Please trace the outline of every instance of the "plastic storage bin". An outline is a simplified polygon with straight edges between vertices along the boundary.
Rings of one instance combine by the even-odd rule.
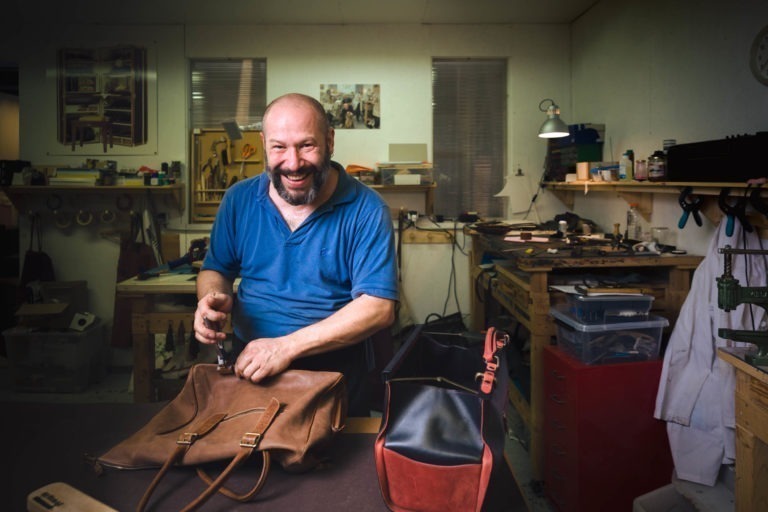
[[[551,308],[550,313],[557,322],[557,344],[567,353],[587,364],[608,364],[658,359],[663,329],[670,324],[666,318],[650,315],[646,320],[635,322],[588,324],[580,322],[571,315],[557,308]]]
[[[10,386],[13,390],[25,392],[81,392],[90,382],[97,382],[103,378],[106,368],[103,341],[103,325],[97,320],[93,325],[82,331],[67,330],[57,331],[44,331],[27,327],[13,327],[2,332],[5,339],[9,363]]]
[[[610,295],[594,296],[567,294],[568,311],[577,321],[587,324],[595,324],[644,321],[648,319],[649,313],[654,299],[653,295],[638,295],[634,296],[624,295]]]

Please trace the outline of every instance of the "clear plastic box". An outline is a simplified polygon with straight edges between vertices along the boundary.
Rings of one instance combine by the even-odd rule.
[[[556,320],[557,330],[557,344],[567,353],[586,364],[608,364],[658,359],[663,330],[669,323],[666,318],[650,315],[645,321],[593,324],[582,323],[567,312],[557,308],[550,308],[550,314]]]
[[[3,331],[8,357],[11,388],[16,391],[27,392],[58,392],[65,393],[82,391],[91,383],[102,379],[106,370],[103,324],[98,321],[83,331],[65,330],[54,330],[44,331],[36,328],[24,327],[14,327]]]
[[[644,321],[648,319],[650,310],[654,299],[653,295],[604,295],[594,296],[567,294],[568,312],[574,316],[580,323],[595,324]]]

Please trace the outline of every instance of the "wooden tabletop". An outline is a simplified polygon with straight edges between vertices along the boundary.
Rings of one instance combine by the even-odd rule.
[[[132,294],[196,294],[196,280],[197,274],[190,274],[166,273],[160,275],[142,280],[135,276],[124,281],[117,283],[116,290],[119,293]],[[239,277],[235,282],[235,291],[239,282]]]
[[[749,353],[756,354],[756,347],[722,347],[718,349],[718,357],[731,364],[737,369],[768,385],[768,367],[764,366],[755,366],[746,362],[745,355]]]

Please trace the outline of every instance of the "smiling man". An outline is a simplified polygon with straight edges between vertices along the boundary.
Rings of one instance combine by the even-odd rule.
[[[398,294],[393,230],[388,206],[375,192],[351,177],[333,160],[334,132],[320,103],[306,95],[288,94],[275,99],[264,112],[262,137],[266,156],[266,173],[231,186],[225,195],[212,228],[210,246],[197,279],[198,305],[193,326],[198,340],[209,345],[226,338],[215,326],[224,324],[230,313],[234,330],[235,374],[255,382],[290,368],[340,371],[346,376],[349,393],[349,415],[368,415],[370,409],[366,385],[368,371],[373,367],[364,340],[392,323]],[[241,276],[236,297],[233,293],[234,280]]]

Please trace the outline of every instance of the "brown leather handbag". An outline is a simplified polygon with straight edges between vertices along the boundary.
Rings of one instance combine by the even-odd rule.
[[[220,371],[216,364],[199,364],[192,367],[181,392],[147,423],[144,427],[97,459],[101,465],[122,469],[161,468],[137,506],[138,511],[144,510],[153,492],[164,475],[174,466],[194,466],[207,488],[183,510],[196,510],[217,491],[237,501],[249,501],[260,491],[266,480],[271,460],[275,460],[287,471],[298,472],[314,468],[320,461],[321,452],[343,427],[346,417],[347,397],[344,377],[341,373],[298,370],[288,370],[257,384]],[[257,482],[248,493],[238,494],[224,487],[224,483],[236,468],[256,451],[262,454],[263,466]],[[209,477],[200,465],[211,461],[232,461],[215,479]]]

